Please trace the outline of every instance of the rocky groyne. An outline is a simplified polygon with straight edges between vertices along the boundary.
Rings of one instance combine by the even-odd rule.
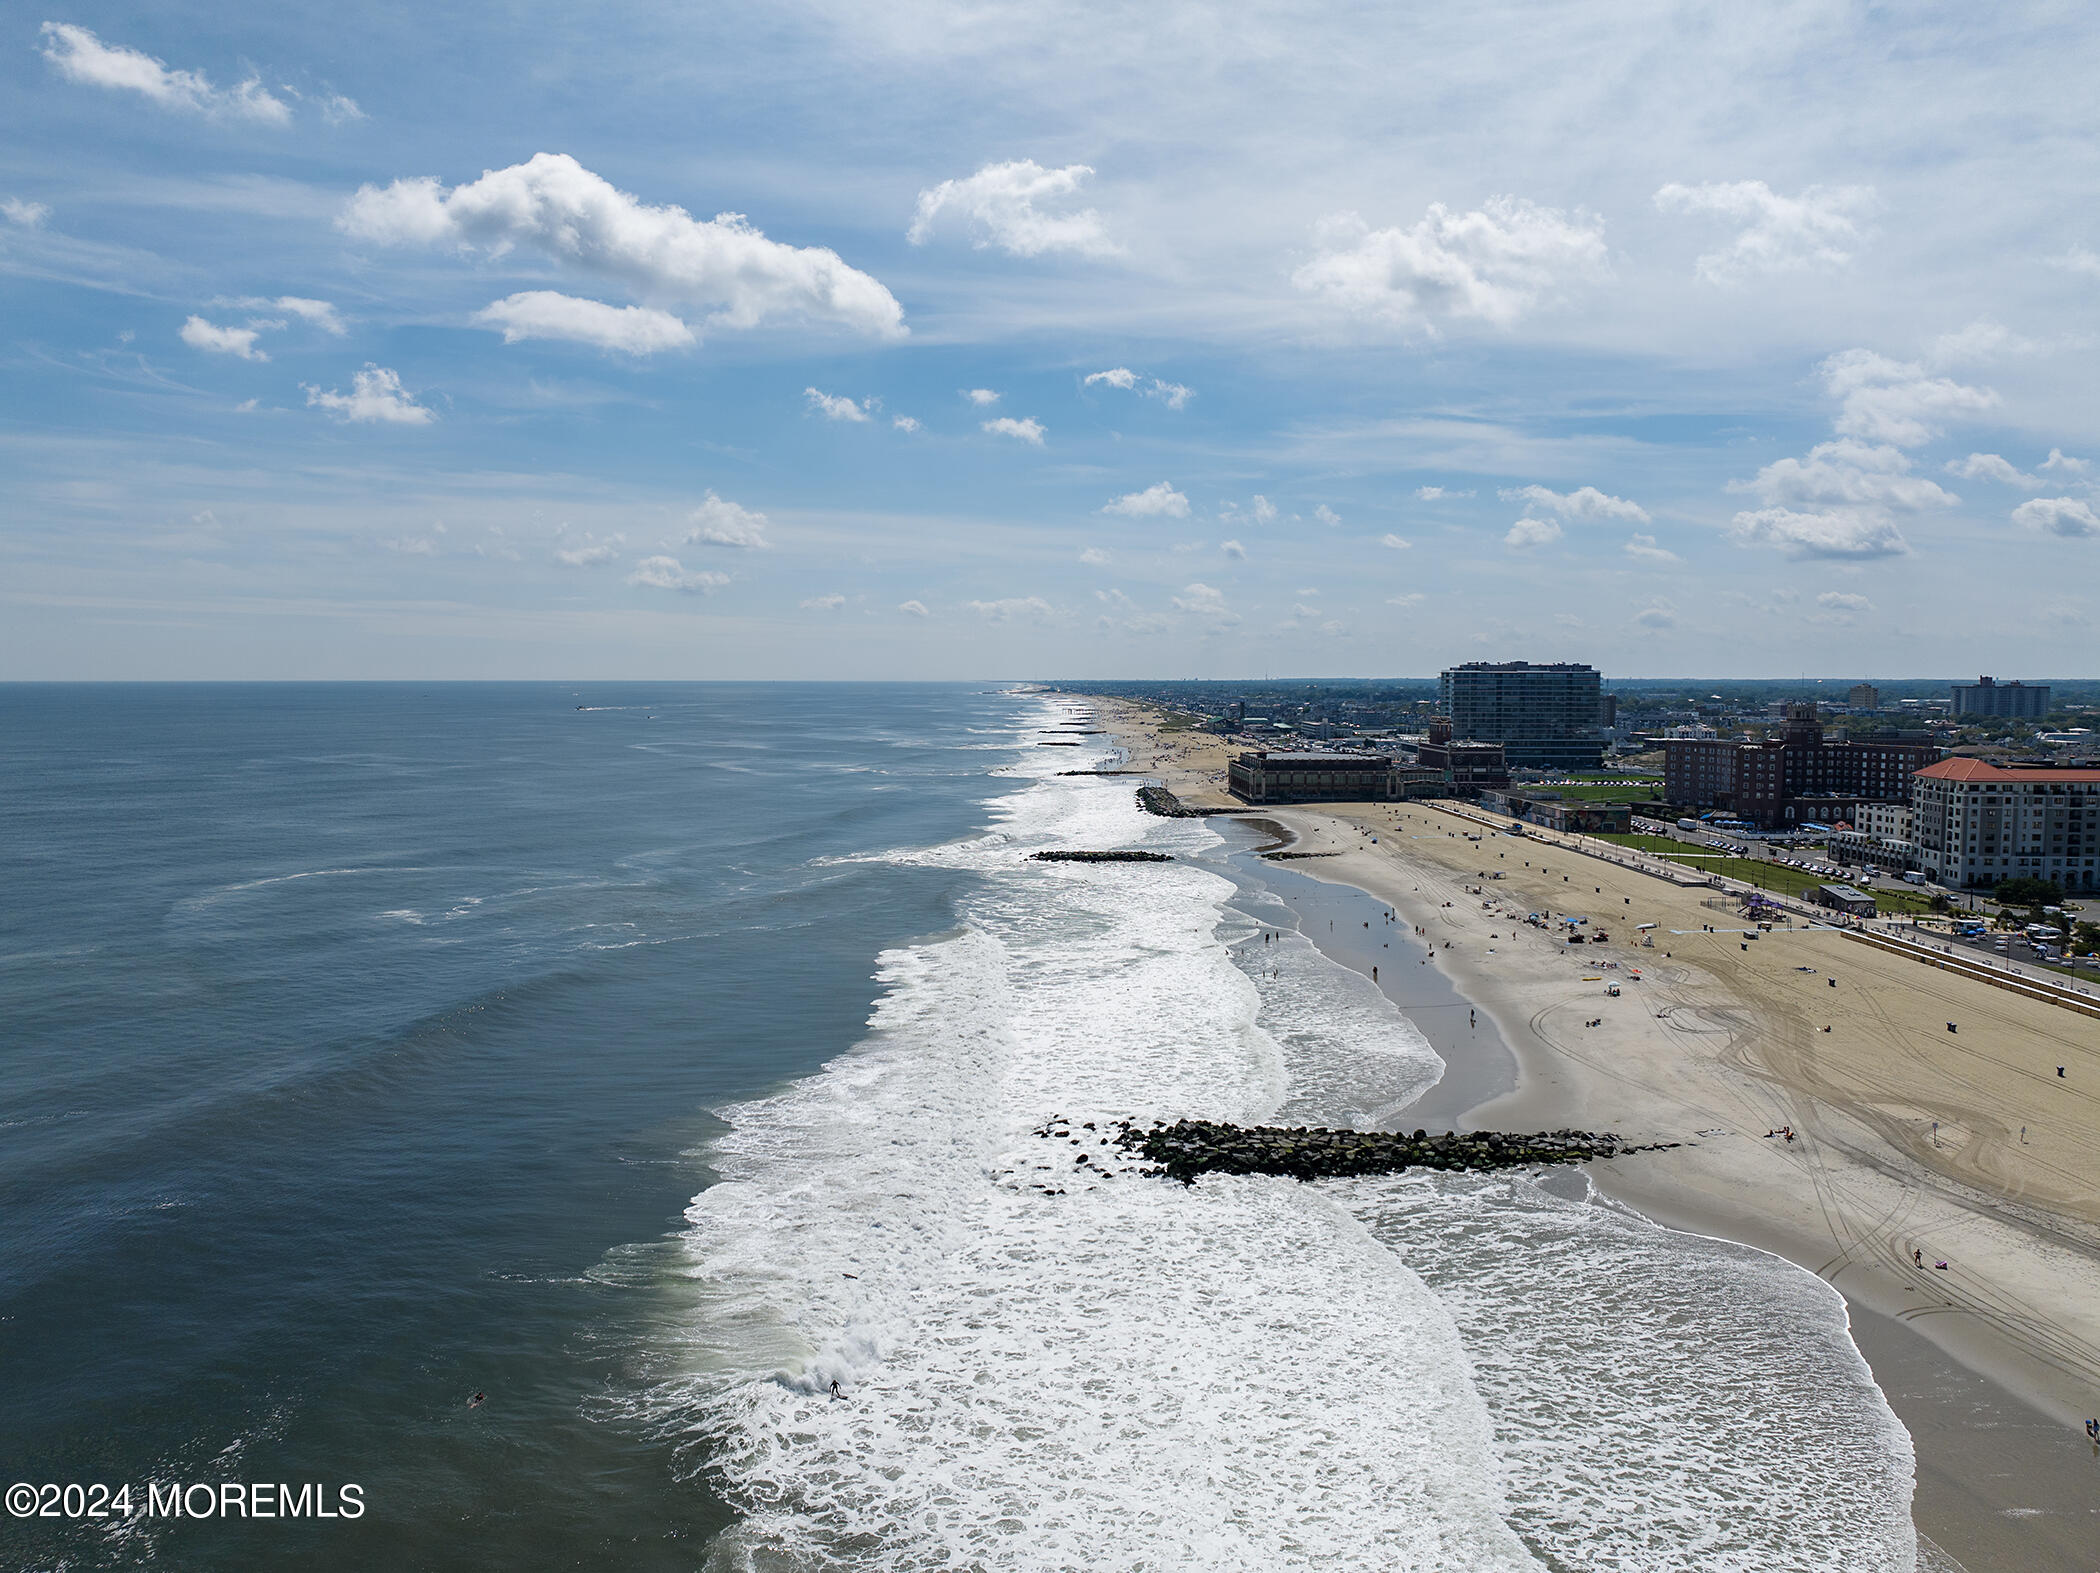
[[[1215,815],[1249,812],[1240,807],[1192,807],[1181,802],[1172,792],[1161,786],[1149,785],[1138,789],[1136,794],[1138,806],[1147,812],[1163,817],[1207,817]]]
[[[1073,850],[1069,851],[1040,851],[1031,855],[1032,860],[1050,862],[1107,863],[1161,863],[1173,861],[1172,855],[1154,852],[1129,850]]]
[[[1633,1146],[1614,1133],[1567,1130],[1514,1133],[1484,1131],[1435,1135],[1320,1128],[1249,1127],[1187,1119],[1143,1128],[1123,1121],[1110,1128],[1106,1141],[1154,1165],[1148,1172],[1189,1184],[1205,1173],[1266,1174],[1306,1180],[1384,1174],[1414,1168],[1479,1171],[1571,1163],[1676,1147],[1678,1142]],[[1055,1120],[1037,1134],[1070,1139],[1071,1132]]]

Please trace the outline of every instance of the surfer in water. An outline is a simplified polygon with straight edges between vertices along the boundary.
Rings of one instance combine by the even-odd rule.
[[[835,1378],[830,1381],[830,1396],[835,1401],[841,1401],[845,1399],[839,1380]]]
[[[478,1391],[468,1400],[466,1408],[473,1409],[482,1406],[486,1400],[486,1394]]]

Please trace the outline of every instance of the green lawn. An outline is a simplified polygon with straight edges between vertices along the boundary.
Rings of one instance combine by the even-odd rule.
[[[1697,851],[1669,838],[1647,835],[1613,835],[1593,838],[1642,850],[1704,873],[1713,873],[1785,895],[1801,897],[1820,884],[1844,882],[1766,861]],[[1903,891],[1872,890],[1880,912],[1885,915],[1925,914],[1931,910],[1929,895]]]

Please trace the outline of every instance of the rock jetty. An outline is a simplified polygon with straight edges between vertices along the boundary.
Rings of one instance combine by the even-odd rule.
[[[1241,807],[1192,807],[1181,802],[1177,796],[1163,787],[1149,785],[1138,789],[1136,795],[1138,806],[1147,812],[1163,817],[1201,817],[1249,812]]]
[[[1677,1147],[1679,1142],[1632,1146],[1613,1133],[1564,1130],[1523,1133],[1473,1132],[1430,1135],[1420,1128],[1411,1134],[1344,1129],[1252,1127],[1185,1119],[1169,1125],[1157,1121],[1147,1129],[1119,1121],[1107,1140],[1155,1166],[1148,1172],[1189,1184],[1204,1173],[1267,1174],[1306,1180],[1384,1174],[1414,1168],[1479,1171],[1569,1163]]]
[[[1109,863],[1115,862],[1158,863],[1174,861],[1172,855],[1153,852],[1129,850],[1075,850],[1071,851],[1040,851],[1031,855],[1032,860],[1052,862]]]

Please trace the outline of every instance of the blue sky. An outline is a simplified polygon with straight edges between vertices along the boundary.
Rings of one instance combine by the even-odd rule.
[[[515,7],[462,18],[397,7],[81,6],[22,16],[0,38],[0,282],[6,293],[0,677],[937,677],[1428,673],[1464,658],[1590,659],[1611,675],[2091,675],[2100,638],[2100,141],[2092,12],[2082,6],[1544,5]]]

